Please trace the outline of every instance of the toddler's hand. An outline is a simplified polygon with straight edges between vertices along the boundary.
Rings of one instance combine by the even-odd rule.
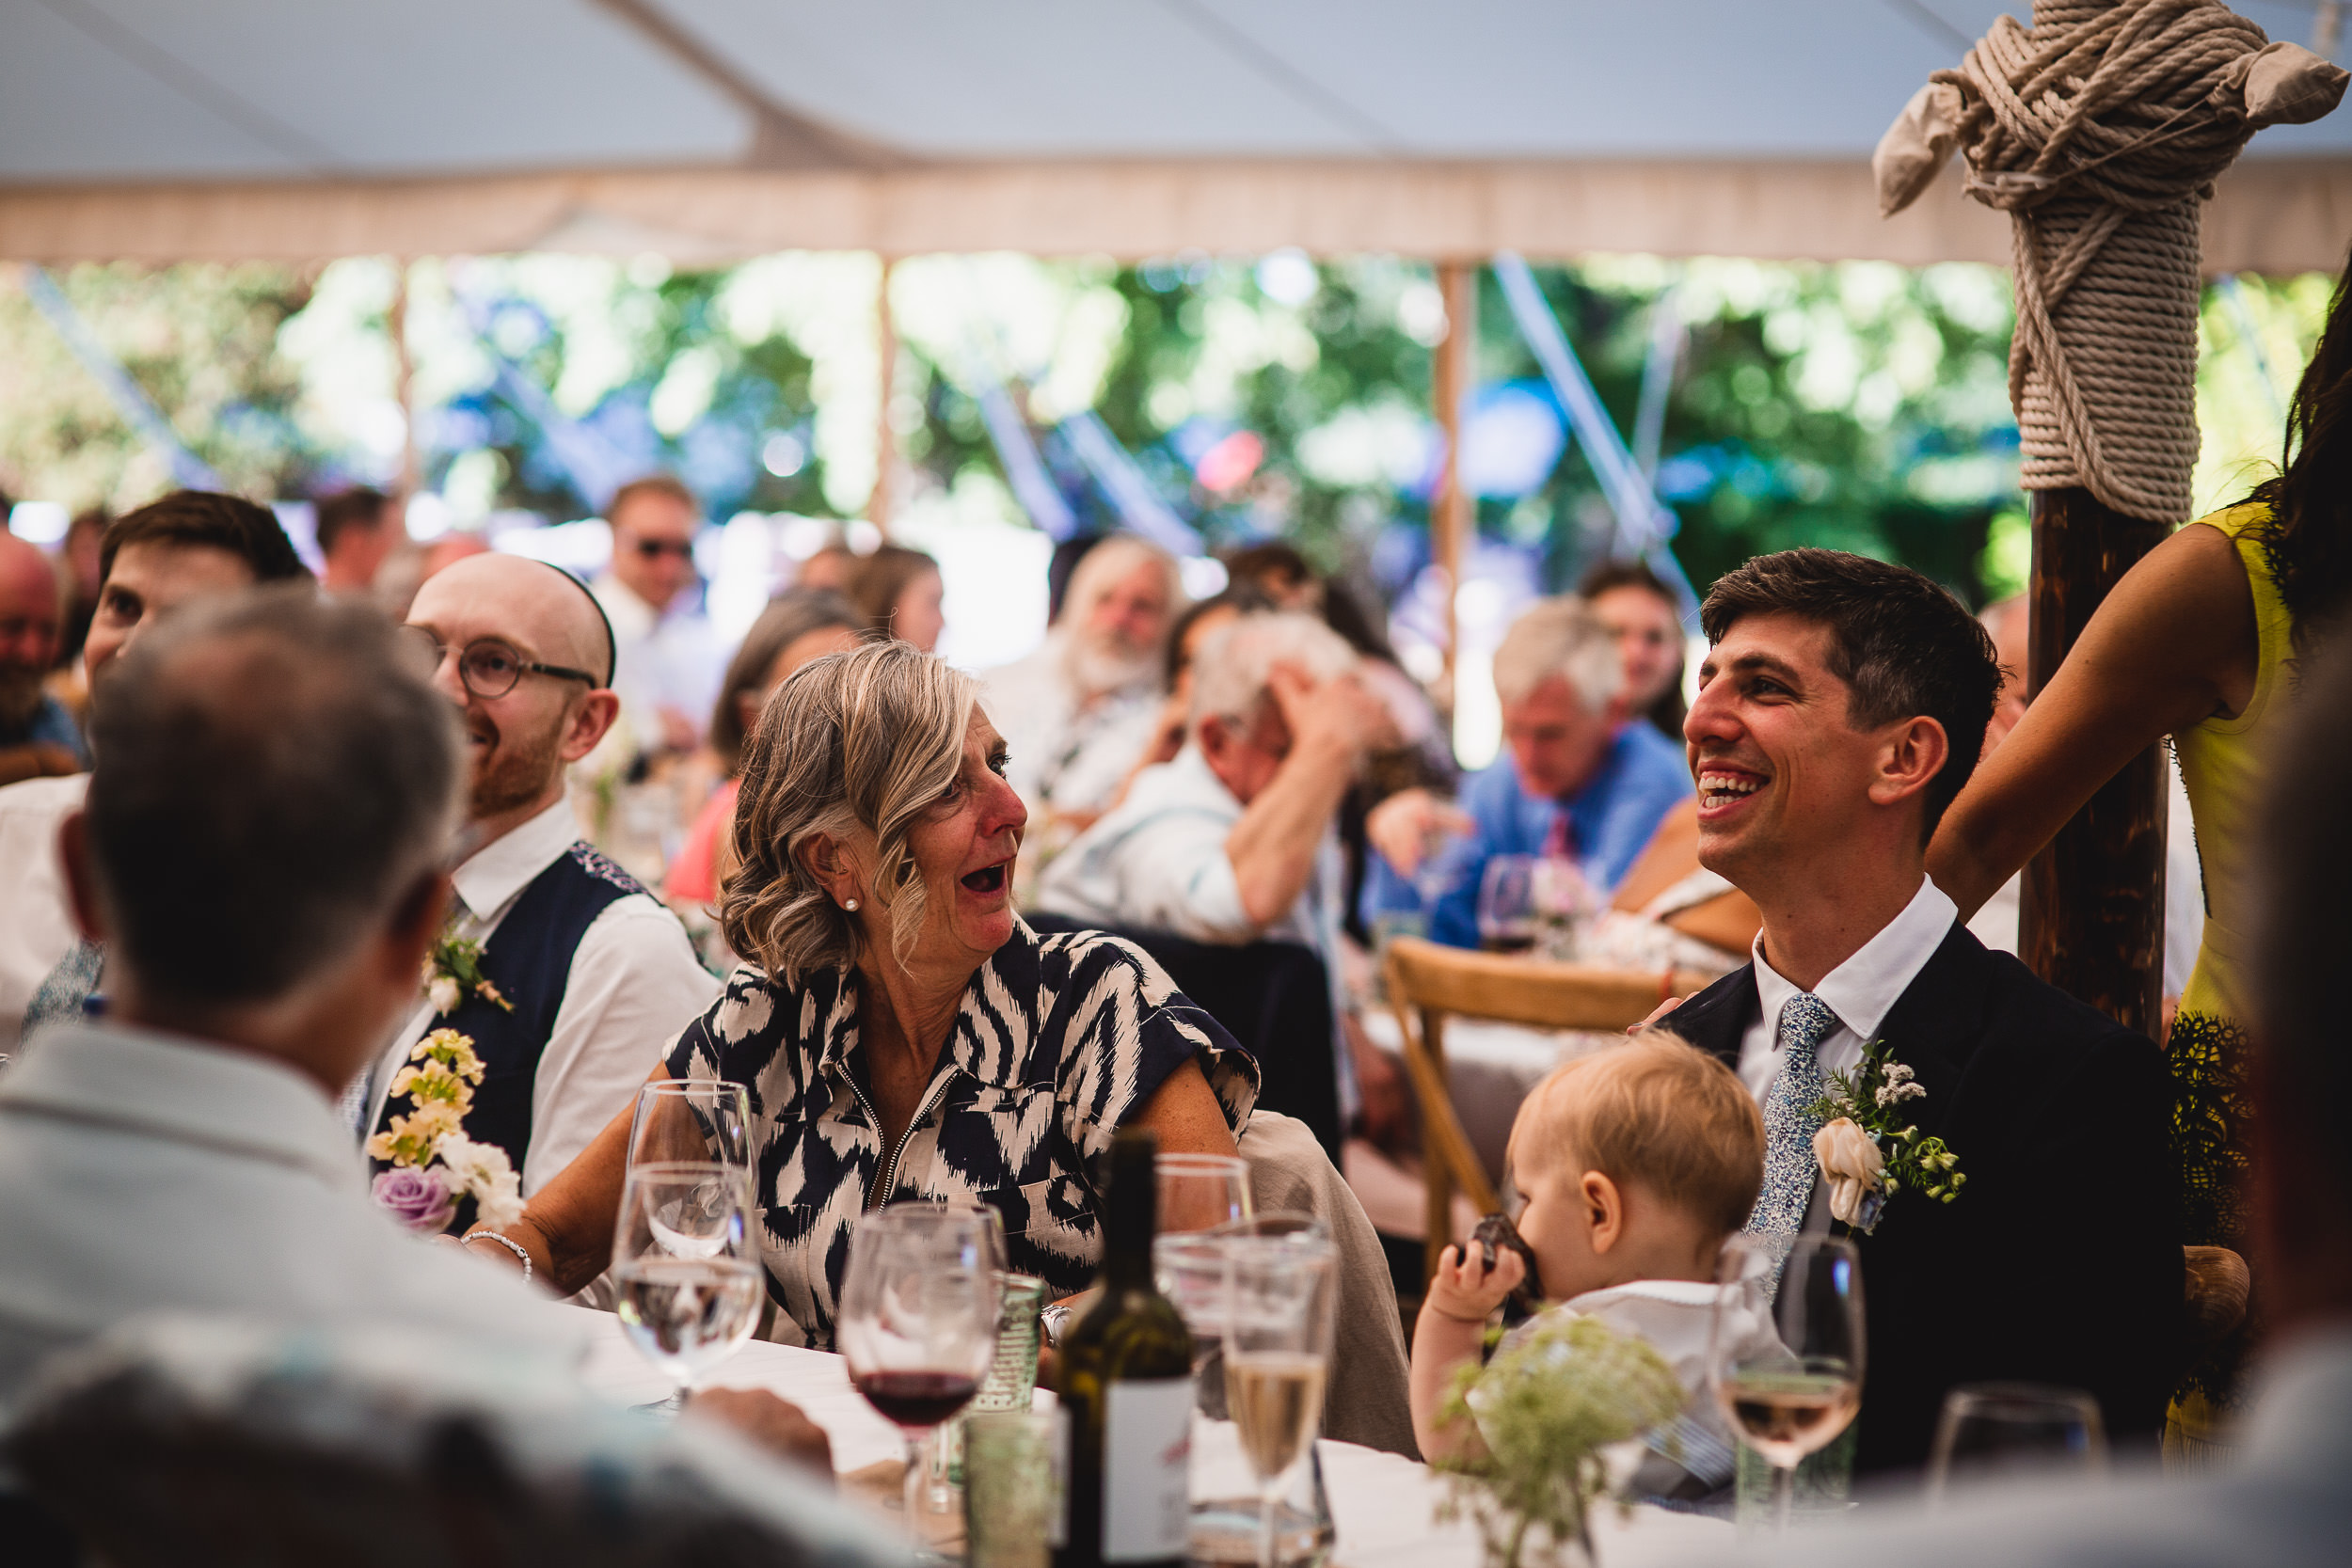
[[[1435,1279],[1431,1281],[1424,1302],[1434,1310],[1459,1321],[1483,1323],[1524,1279],[1526,1272],[1525,1260],[1509,1248],[1501,1249],[1491,1264],[1486,1263],[1486,1250],[1483,1244],[1470,1249],[1467,1259],[1464,1247],[1451,1244],[1441,1253]]]

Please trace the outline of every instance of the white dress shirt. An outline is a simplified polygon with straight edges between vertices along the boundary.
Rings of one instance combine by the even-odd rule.
[[[597,578],[591,589],[611,622],[615,642],[614,689],[621,698],[621,716],[614,729],[626,731],[636,751],[659,751],[667,745],[660,710],[666,705],[688,717],[699,736],[707,725],[723,676],[728,651],[701,605],[699,591],[690,587],[665,610],[658,610],[609,572]],[[602,756],[612,743],[610,736],[596,755]]]
[[[254,1314],[287,1323],[386,1319],[566,1356],[580,1341],[577,1314],[561,1311],[510,1268],[410,1236],[373,1201],[363,1161],[322,1088],[285,1065],[256,1053],[109,1023],[77,1022],[45,1028],[0,1079],[0,1428],[40,1360],[138,1314],[168,1309]]]
[[[57,847],[58,824],[85,802],[90,775],[85,774],[29,780],[0,788],[0,1054],[9,1052],[17,1041],[23,1017],[44,978],[72,946],[77,937]]]
[[[532,1096],[532,1139],[519,1174],[526,1197],[566,1166],[634,1097],[676,1034],[717,999],[721,983],[702,967],[677,917],[648,894],[617,898],[591,923],[576,950],[553,1029],[537,1067]],[[464,911],[457,934],[488,944],[523,890],[578,840],[578,825],[568,800],[561,800],[476,852],[452,878]],[[421,1002],[373,1069],[365,1125],[373,1129],[380,1120],[389,1081],[436,1016],[429,1002]]]
[[[1822,1072],[1850,1071],[1859,1063],[1864,1044],[1874,1038],[1884,1018],[1949,933],[1959,912],[1951,899],[1924,876],[1917,893],[1893,920],[1811,990],[1837,1018],[1838,1025],[1815,1047]],[[1773,970],[1765,958],[1761,932],[1753,945],[1754,970],[1761,1004],[1760,1016],[1742,1037],[1739,1075],[1760,1104],[1781,1066],[1776,1025],[1784,1005],[1802,990]]]

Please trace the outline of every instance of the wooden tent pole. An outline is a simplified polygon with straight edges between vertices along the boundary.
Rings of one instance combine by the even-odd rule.
[[[1451,695],[1458,645],[1456,602],[1472,523],[1469,498],[1462,484],[1459,461],[1463,408],[1471,384],[1476,330],[1477,264],[1451,260],[1437,264],[1437,277],[1445,311],[1446,332],[1433,356],[1433,402],[1443,442],[1443,456],[1430,513],[1432,562],[1446,574],[1447,594],[1443,613],[1445,689]]]
[[[404,431],[395,498],[404,509],[421,488],[420,448],[415,428],[417,413],[413,396],[413,362],[407,334],[407,324],[412,260],[403,256],[394,261],[394,291],[387,313],[387,329],[394,357],[395,398],[404,419]]]
[[[892,493],[893,476],[897,462],[897,441],[892,414],[892,402],[898,346],[890,300],[891,281],[895,272],[895,258],[882,257],[877,306],[879,369],[879,397],[877,470],[867,510],[868,520],[887,535],[895,498]]]
[[[2022,891],[2019,954],[2041,977],[2121,1022],[2154,1038],[2161,1022],[2168,804],[2162,751],[2153,746],[2121,768],[2026,867]],[[2097,608],[2126,570],[2171,532],[2169,525],[2115,513],[2081,488],[2032,492],[2028,696],[2046,685]]]

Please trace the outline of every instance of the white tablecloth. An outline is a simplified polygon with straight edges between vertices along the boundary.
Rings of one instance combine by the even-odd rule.
[[[1467,1521],[1440,1527],[1432,1514],[1443,1483],[1424,1466],[1393,1454],[1326,1440],[1318,1446],[1337,1535],[1334,1561],[1341,1568],[1479,1568],[1481,1556],[1474,1528]],[[830,1437],[836,1472],[847,1474],[900,1455],[899,1434],[853,1390],[839,1356],[780,1345],[754,1341],[706,1379],[705,1386],[768,1389],[800,1407]],[[1640,1568],[1726,1536],[1730,1526],[1643,1507],[1623,1522],[1610,1509],[1596,1523],[1596,1550],[1610,1568]],[[590,1386],[616,1401],[642,1404],[666,1397],[671,1385],[628,1344],[616,1318],[597,1311],[598,1328],[581,1374]],[[1232,1444],[1230,1423],[1216,1423],[1208,1440],[1221,1447]]]

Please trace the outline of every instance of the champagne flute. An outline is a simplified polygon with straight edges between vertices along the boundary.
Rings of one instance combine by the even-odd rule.
[[[1850,1425],[1858,1409],[1867,1338],[1859,1257],[1851,1241],[1822,1234],[1784,1238],[1735,1235],[1725,1243],[1719,1259],[1719,1291],[1711,1322],[1708,1362],[1716,1397],[1740,1440],[1756,1451],[1772,1467],[1776,1528],[1786,1530],[1792,1513],[1795,1466],[1807,1455],[1824,1448]]]
[[[1160,1292],[1176,1305],[1193,1338],[1193,1375],[1200,1380],[1211,1355],[1221,1347],[1224,1338],[1231,1286],[1227,1259],[1236,1243],[1266,1242],[1328,1245],[1330,1232],[1321,1220],[1304,1212],[1278,1211],[1228,1223],[1207,1231],[1158,1235],[1153,1243],[1154,1275]]]
[[[1954,1482],[1965,1484],[1996,1477],[2070,1471],[2087,1477],[2104,1471],[2106,1450],[2102,1416],[2094,1396],[2082,1389],[2024,1383],[1987,1383],[1958,1386],[1946,1395],[1930,1454],[1927,1491],[1930,1505],[1939,1504]]]
[[[626,1333],[638,1351],[671,1376],[676,1387],[657,1408],[681,1410],[697,1377],[734,1354],[750,1336],[757,1319],[765,1277],[749,1221],[749,1194],[741,1167],[711,1163],[649,1163],[627,1173],[616,1226],[612,1274],[617,1296],[616,1309]]]
[[[1243,1451],[1260,1486],[1259,1568],[1275,1568],[1278,1512],[1295,1467],[1311,1450],[1319,1422],[1333,1337],[1336,1295],[1335,1251],[1328,1243],[1301,1240],[1271,1243],[1239,1241],[1228,1245],[1229,1303],[1224,1339],[1228,1408],[1239,1430]]]
[[[647,1082],[638,1090],[627,1154],[627,1168],[656,1163],[724,1164],[751,1170],[749,1090],[742,1084],[714,1079],[660,1079]]]
[[[1196,1153],[1165,1153],[1155,1156],[1154,1167],[1157,1190],[1158,1234],[1202,1232],[1251,1217],[1252,1206],[1247,1163],[1238,1157]]]
[[[1534,901],[1534,857],[1522,854],[1500,854],[1490,857],[1482,875],[1477,905],[1477,921],[1482,949],[1498,953],[1526,953],[1534,947],[1537,933],[1537,913]]]
[[[911,1523],[919,1513],[926,1469],[914,1451],[919,1440],[971,1402],[994,1357],[1000,1306],[1001,1225],[992,1210],[915,1201],[892,1204],[861,1216],[852,1232],[834,1335],[854,1386],[882,1416],[898,1428],[908,1446],[903,1504]]]

